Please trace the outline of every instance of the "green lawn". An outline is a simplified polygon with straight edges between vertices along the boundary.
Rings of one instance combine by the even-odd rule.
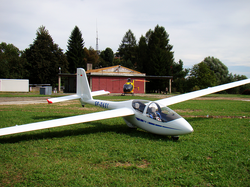
[[[151,134],[139,129],[133,130],[128,128],[122,118],[112,119],[68,126],[0,137],[0,186],[249,186],[250,182],[250,102],[245,101],[223,100],[192,100],[170,106],[180,114],[184,116],[194,129],[192,134],[183,136],[177,141],[173,141],[170,137]],[[45,104],[23,105],[0,105],[0,127],[3,127],[28,123],[100,111],[100,109],[87,104],[83,109],[78,101],[71,101],[51,105]],[[121,97],[115,96],[114,100],[130,99],[136,97]],[[101,99],[113,99],[108,96]],[[212,118],[205,118],[208,114]]]

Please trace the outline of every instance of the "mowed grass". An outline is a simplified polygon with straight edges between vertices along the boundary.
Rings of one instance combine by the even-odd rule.
[[[178,141],[173,141],[170,137],[151,134],[139,129],[133,130],[128,128],[122,118],[118,118],[106,120],[55,128],[0,137],[0,186],[249,186],[250,182],[250,102],[246,101],[222,100],[192,100],[170,106],[180,114],[184,116],[194,129],[192,134],[181,136]],[[22,105],[0,105],[0,127],[11,126],[52,119],[101,111],[102,109],[89,105],[82,108],[78,100],[50,105],[44,104]],[[113,100],[132,99],[135,97],[121,97],[115,96]],[[100,98],[110,100],[112,96]],[[211,117],[206,118],[207,114]]]

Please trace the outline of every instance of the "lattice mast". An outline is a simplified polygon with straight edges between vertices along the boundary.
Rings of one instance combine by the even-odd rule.
[[[98,34],[97,21],[96,24],[96,51],[99,55],[99,49],[98,42],[99,38],[98,40]]]

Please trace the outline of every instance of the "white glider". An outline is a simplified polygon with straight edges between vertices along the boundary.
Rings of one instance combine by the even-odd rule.
[[[79,99],[82,105],[90,104],[110,110],[100,112],[69,117],[40,122],[33,123],[17,126],[8,127],[0,129],[0,136],[1,136],[19,133],[56,127],[74,124],[94,121],[117,117],[122,117],[128,126],[132,128],[140,128],[152,133],[162,135],[168,135],[173,137],[173,139],[178,139],[179,135],[189,134],[193,132],[192,126],[183,118],[178,114],[169,108],[167,106],[206,95],[242,85],[250,83],[250,79],[243,80],[226,84],[213,87],[184,94],[155,101],[139,100],[132,100],[116,102],[93,99],[93,96],[110,93],[104,90],[92,92],[90,90],[86,74],[84,69],[78,67],[77,72],[77,93],[74,95],[48,99],[48,103],[53,103],[66,101],[75,99]]]

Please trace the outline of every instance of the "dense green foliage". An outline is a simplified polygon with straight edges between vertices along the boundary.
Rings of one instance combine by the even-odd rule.
[[[164,27],[157,25],[153,31],[150,29],[145,35],[140,38],[138,45],[137,44],[136,39],[132,31],[130,30],[127,31],[123,38],[117,54],[120,59],[120,64],[130,68],[135,69],[148,75],[163,76],[168,76],[173,74],[173,66],[175,71],[180,70],[179,74],[174,77],[183,78],[186,76],[178,76],[183,73],[183,64],[177,67],[177,64],[174,63],[174,57],[173,46],[169,44],[169,36]],[[164,90],[168,87],[168,80],[151,80],[147,85],[147,91]]]
[[[146,61],[144,67],[148,75],[160,75],[158,76],[170,75],[171,71],[171,67],[173,64],[174,60],[174,56],[172,50],[173,46],[169,44],[169,36],[164,27],[159,27],[161,26],[157,25],[154,30],[151,34],[149,38],[148,47],[148,61]]]
[[[121,65],[122,65],[129,68],[134,68],[135,65],[137,60],[137,46],[136,39],[132,31],[129,29],[124,36],[120,45],[118,49],[118,54],[122,59],[120,66]]]
[[[186,89],[187,85],[186,86],[187,81],[186,80],[186,76],[188,75],[189,71],[189,69],[185,69],[183,68],[183,64],[182,60],[179,60],[179,62],[174,62],[172,67],[171,68],[171,75],[173,76],[173,80],[174,80],[172,84],[172,87],[175,89],[174,92],[179,92],[183,93]]]
[[[92,64],[92,66],[94,69],[98,68],[99,64],[98,66],[99,60],[99,56],[97,51],[91,47],[88,50],[85,46],[84,51],[84,57],[85,55],[84,62],[86,64]]]
[[[196,87],[196,90],[203,89],[209,87],[215,86],[217,81],[215,73],[211,70],[209,68],[204,62],[201,62],[201,63],[194,65],[193,69],[192,69],[190,74],[189,81],[190,81],[193,88]]]
[[[111,48],[106,48],[105,50],[100,53],[100,57],[101,63],[100,61],[99,66],[103,67],[107,67],[115,65],[113,64],[114,58],[114,54]]]
[[[146,37],[145,36],[141,36],[138,44],[138,58],[137,65],[136,69],[140,72],[146,72],[145,62],[149,61],[148,60],[148,41]]]
[[[219,59],[212,57],[208,56],[210,57],[206,57],[202,62],[204,62],[210,69],[211,70],[213,71],[216,77],[217,81],[216,85],[217,84],[218,85],[227,83],[227,80],[229,72],[228,69]]]
[[[168,76],[172,74],[172,68],[174,64],[174,52],[172,51],[173,47],[173,46],[169,44],[169,36],[164,27],[157,25],[153,31],[151,30],[148,31],[145,36],[141,36],[138,47],[138,70],[144,72],[148,75],[165,76],[169,75]],[[151,80],[147,85],[147,90],[149,91],[160,90],[164,90],[169,86],[168,84],[168,80]]]
[[[172,50],[173,46],[169,44],[169,36],[164,27],[161,27],[157,25],[154,30],[151,34],[149,38],[148,47],[148,60],[145,65],[145,68],[148,75],[156,75],[161,76],[170,75],[171,73],[171,67],[173,64],[174,60],[174,56]],[[159,89],[161,90],[165,90],[168,85],[168,80],[155,80],[148,83],[150,87],[146,89],[155,90]]]
[[[29,78],[27,76],[28,72],[26,69],[27,63],[26,59],[22,57],[22,52],[16,47],[12,44],[7,44],[4,42],[3,41],[0,45],[0,78],[17,79]]]
[[[250,89],[250,84],[246,84],[248,85],[245,85],[238,87],[227,90],[227,93],[234,94],[243,93],[245,90]],[[247,79],[248,78],[244,75],[236,75],[235,73],[233,76],[231,72],[228,76],[227,80],[228,84],[229,82],[233,82],[235,81]]]
[[[27,60],[28,64],[27,69],[29,73],[28,79],[29,78],[30,79],[30,83],[33,84],[50,84],[54,85],[57,83],[57,79],[58,79],[56,75],[59,73],[59,67],[61,67],[62,71],[65,72],[68,68],[68,63],[66,57],[63,52],[61,48],[56,44],[55,45],[52,38],[49,34],[48,30],[46,30],[44,26],[41,26],[37,31],[36,35],[37,35],[36,39],[34,40],[33,44],[30,45],[30,48],[27,48],[24,52],[24,56]]]
[[[68,69],[70,73],[75,73],[77,68],[82,67],[82,68],[86,68],[86,64],[84,62],[84,41],[82,37],[82,33],[81,32],[77,26],[75,26],[75,27],[71,33],[71,34],[68,41],[68,48],[66,52],[67,59],[69,64],[69,68]]]
[[[12,135],[0,138],[0,186],[248,186],[250,182],[249,166],[249,151],[250,147],[249,140],[250,133],[249,124],[249,103],[245,101],[222,100],[208,101],[193,100],[174,105],[170,107],[184,116],[194,129],[192,134],[183,136],[177,141],[172,141],[170,137],[151,134],[139,129],[130,130],[121,118],[111,119],[82,124],[74,125]],[[101,110],[87,104],[83,109],[78,101],[71,101],[63,104],[49,105],[45,104],[10,106],[0,105],[0,111],[1,127],[47,120],[74,115],[78,115]],[[113,96],[105,96],[108,101]],[[115,100],[124,98],[115,96]],[[216,117],[207,119],[207,115]],[[236,118],[227,118],[232,115]]]
[[[212,57],[206,57],[201,63],[197,64],[194,65],[190,72],[190,76],[183,82],[186,82],[186,87],[184,87],[184,91],[187,92],[200,89],[218,85],[232,82],[240,80],[247,79],[248,78],[244,75],[235,75],[237,74],[232,75],[232,73],[228,74],[228,69],[219,59]],[[250,84],[246,85],[245,85],[227,90],[225,91],[220,92],[223,93],[230,93],[237,94],[245,92],[243,91],[250,88]]]

